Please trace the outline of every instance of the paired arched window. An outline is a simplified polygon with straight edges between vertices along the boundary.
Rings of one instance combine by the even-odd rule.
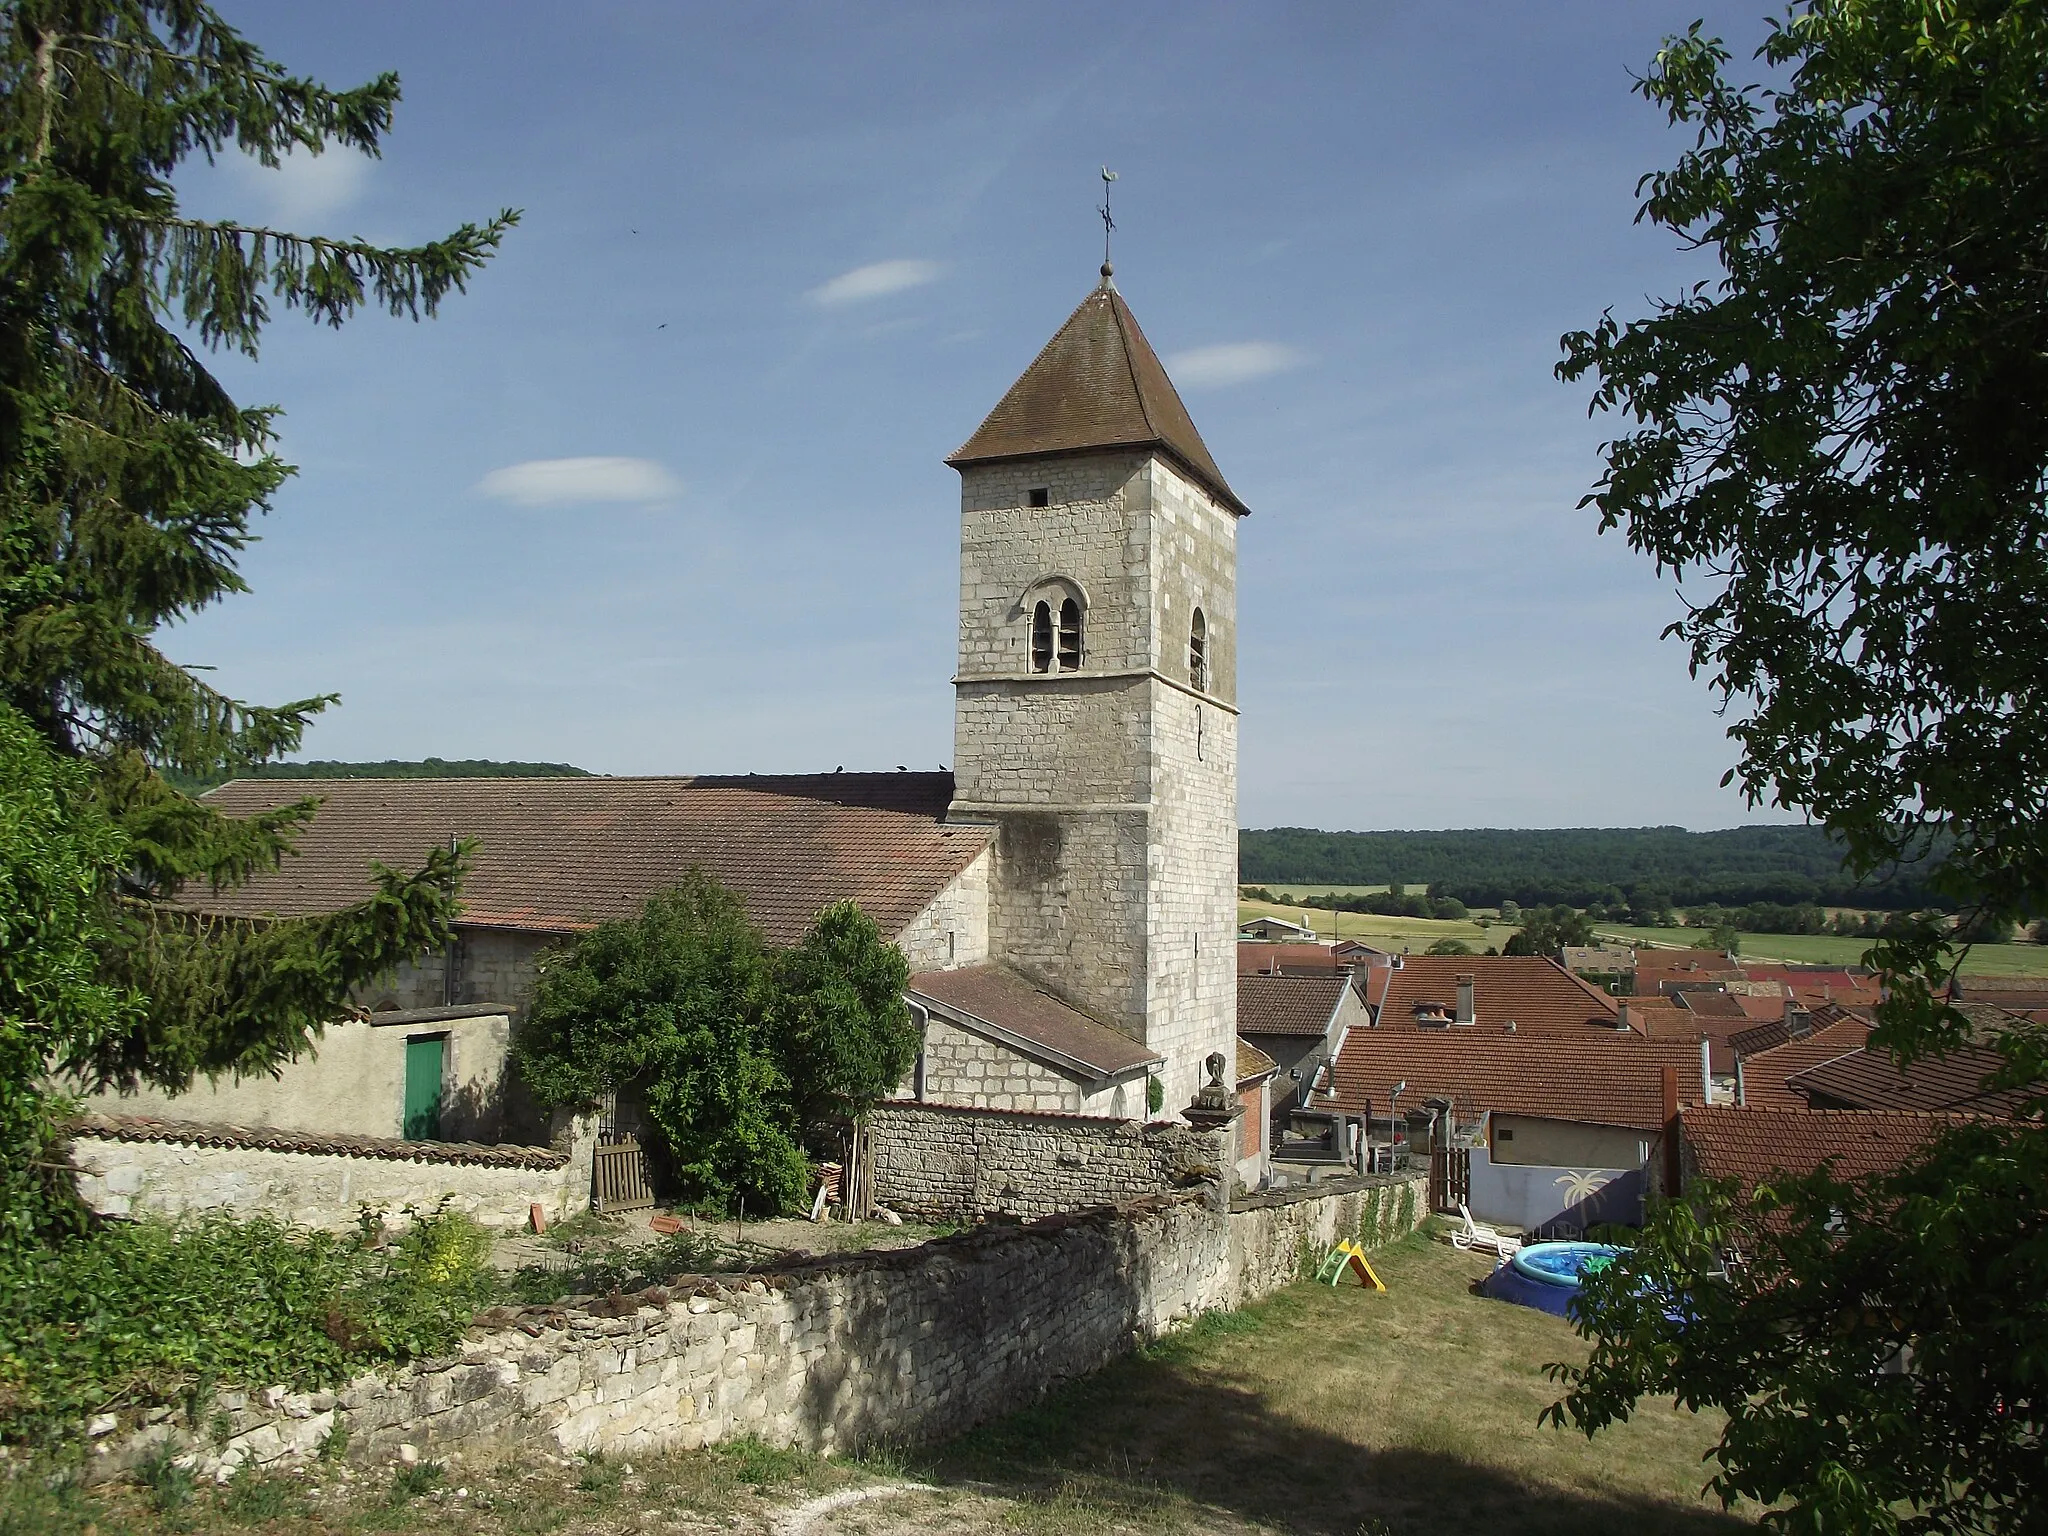
[[[1081,610],[1077,601],[1070,597],[1061,602],[1059,618],[1058,645],[1058,666],[1061,671],[1079,670],[1082,662],[1083,644]]]
[[[1082,608],[1076,598],[1069,596],[1059,601],[1056,614],[1051,599],[1040,599],[1032,608],[1030,631],[1030,667],[1035,674],[1054,671],[1080,670],[1084,653]]]
[[[1198,607],[1194,610],[1191,624],[1189,644],[1189,673],[1192,687],[1198,691],[1206,691],[1208,684],[1208,666],[1206,652],[1206,622],[1202,610]]]

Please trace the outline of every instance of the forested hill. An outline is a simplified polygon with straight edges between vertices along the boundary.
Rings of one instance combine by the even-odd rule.
[[[1819,902],[1876,906],[1911,906],[1925,898],[1916,879],[1898,876],[1859,887],[1844,876],[1838,851],[1819,827],[1755,826],[1700,834],[1677,827],[1433,831],[1329,832],[1296,828],[1246,830],[1240,833],[1240,881],[1257,884],[1376,885],[1398,882],[1484,907],[1508,898],[1525,904],[1565,902],[1578,906],[1648,891],[1678,903]]]
[[[238,777],[289,779],[368,778],[386,779],[588,777],[590,772],[569,764],[486,760],[446,760],[432,757],[415,761],[350,762],[327,760],[270,763],[243,770]],[[172,774],[172,781],[187,792],[200,792],[227,780],[227,774],[196,781]]]

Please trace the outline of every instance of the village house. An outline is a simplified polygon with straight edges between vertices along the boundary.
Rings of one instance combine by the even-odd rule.
[[[1896,1170],[1928,1143],[1953,1118],[1917,1111],[1850,1111],[1798,1108],[1690,1107],[1679,1115],[1682,1180],[1687,1187],[1704,1178],[1732,1182],[1739,1200],[1751,1197],[1756,1186],[1786,1175],[1808,1175],[1826,1164],[1834,1177],[1845,1180]]]
[[[1805,1107],[1805,1098],[1788,1087],[1789,1079],[1809,1068],[1862,1049],[1873,1026],[1868,1018],[1831,1005],[1809,1011],[1786,999],[1779,1020],[1751,1027],[1728,1037],[1736,1058],[1735,1104],[1742,1107],[1787,1109]]]
[[[1271,915],[1262,915],[1248,920],[1240,925],[1238,932],[1240,939],[1295,944],[1314,944],[1318,937],[1313,928]]]
[[[1376,1147],[1387,1148],[1394,1157],[1462,1163],[1465,1201],[1480,1219],[1536,1231],[1640,1220],[1644,1195],[1652,1188],[1665,1127],[1681,1106],[1703,1100],[1699,1051],[1688,1043],[1653,1041],[1619,1029],[1508,1032],[1498,1023],[1466,1033],[1450,1029],[1376,1028],[1352,1032],[1335,1062],[1333,1107],[1364,1122]]]

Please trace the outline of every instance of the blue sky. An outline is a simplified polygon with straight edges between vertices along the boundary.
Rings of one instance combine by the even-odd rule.
[[[335,333],[281,316],[258,363],[220,361],[240,398],[283,405],[283,453],[301,468],[244,564],[253,588],[176,631],[171,650],[266,703],[332,689],[345,697],[307,738],[315,757],[525,757],[620,773],[787,771],[950,764],[958,479],[942,464],[1091,285],[1100,253],[1098,165],[1116,169],[1117,278],[1251,517],[1240,530],[1241,818],[1247,826],[1734,825],[1750,813],[1718,780],[1734,757],[1710,697],[1659,631],[1678,610],[1668,585],[1575,503],[1596,477],[1603,427],[1552,373],[1559,335],[1704,275],[1663,233],[1633,225],[1636,179],[1682,147],[1629,81],[1702,3],[858,5],[486,4],[223,0],[222,11],[287,67],[342,85],[394,68],[406,95],[382,161],[330,156],[275,172],[228,164],[184,179],[190,208],[405,243],[514,205],[525,217],[489,270],[431,324],[366,317]],[[1761,31],[1762,4],[1706,8],[1709,24],[1747,53]]]

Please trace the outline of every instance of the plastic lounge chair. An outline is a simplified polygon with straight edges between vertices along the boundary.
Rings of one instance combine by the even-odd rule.
[[[1462,1228],[1454,1229],[1451,1235],[1452,1246],[1463,1250],[1491,1252],[1503,1260],[1511,1257],[1523,1246],[1520,1239],[1503,1234],[1492,1226],[1476,1222],[1466,1205],[1461,1202],[1458,1207],[1463,1223]]]

